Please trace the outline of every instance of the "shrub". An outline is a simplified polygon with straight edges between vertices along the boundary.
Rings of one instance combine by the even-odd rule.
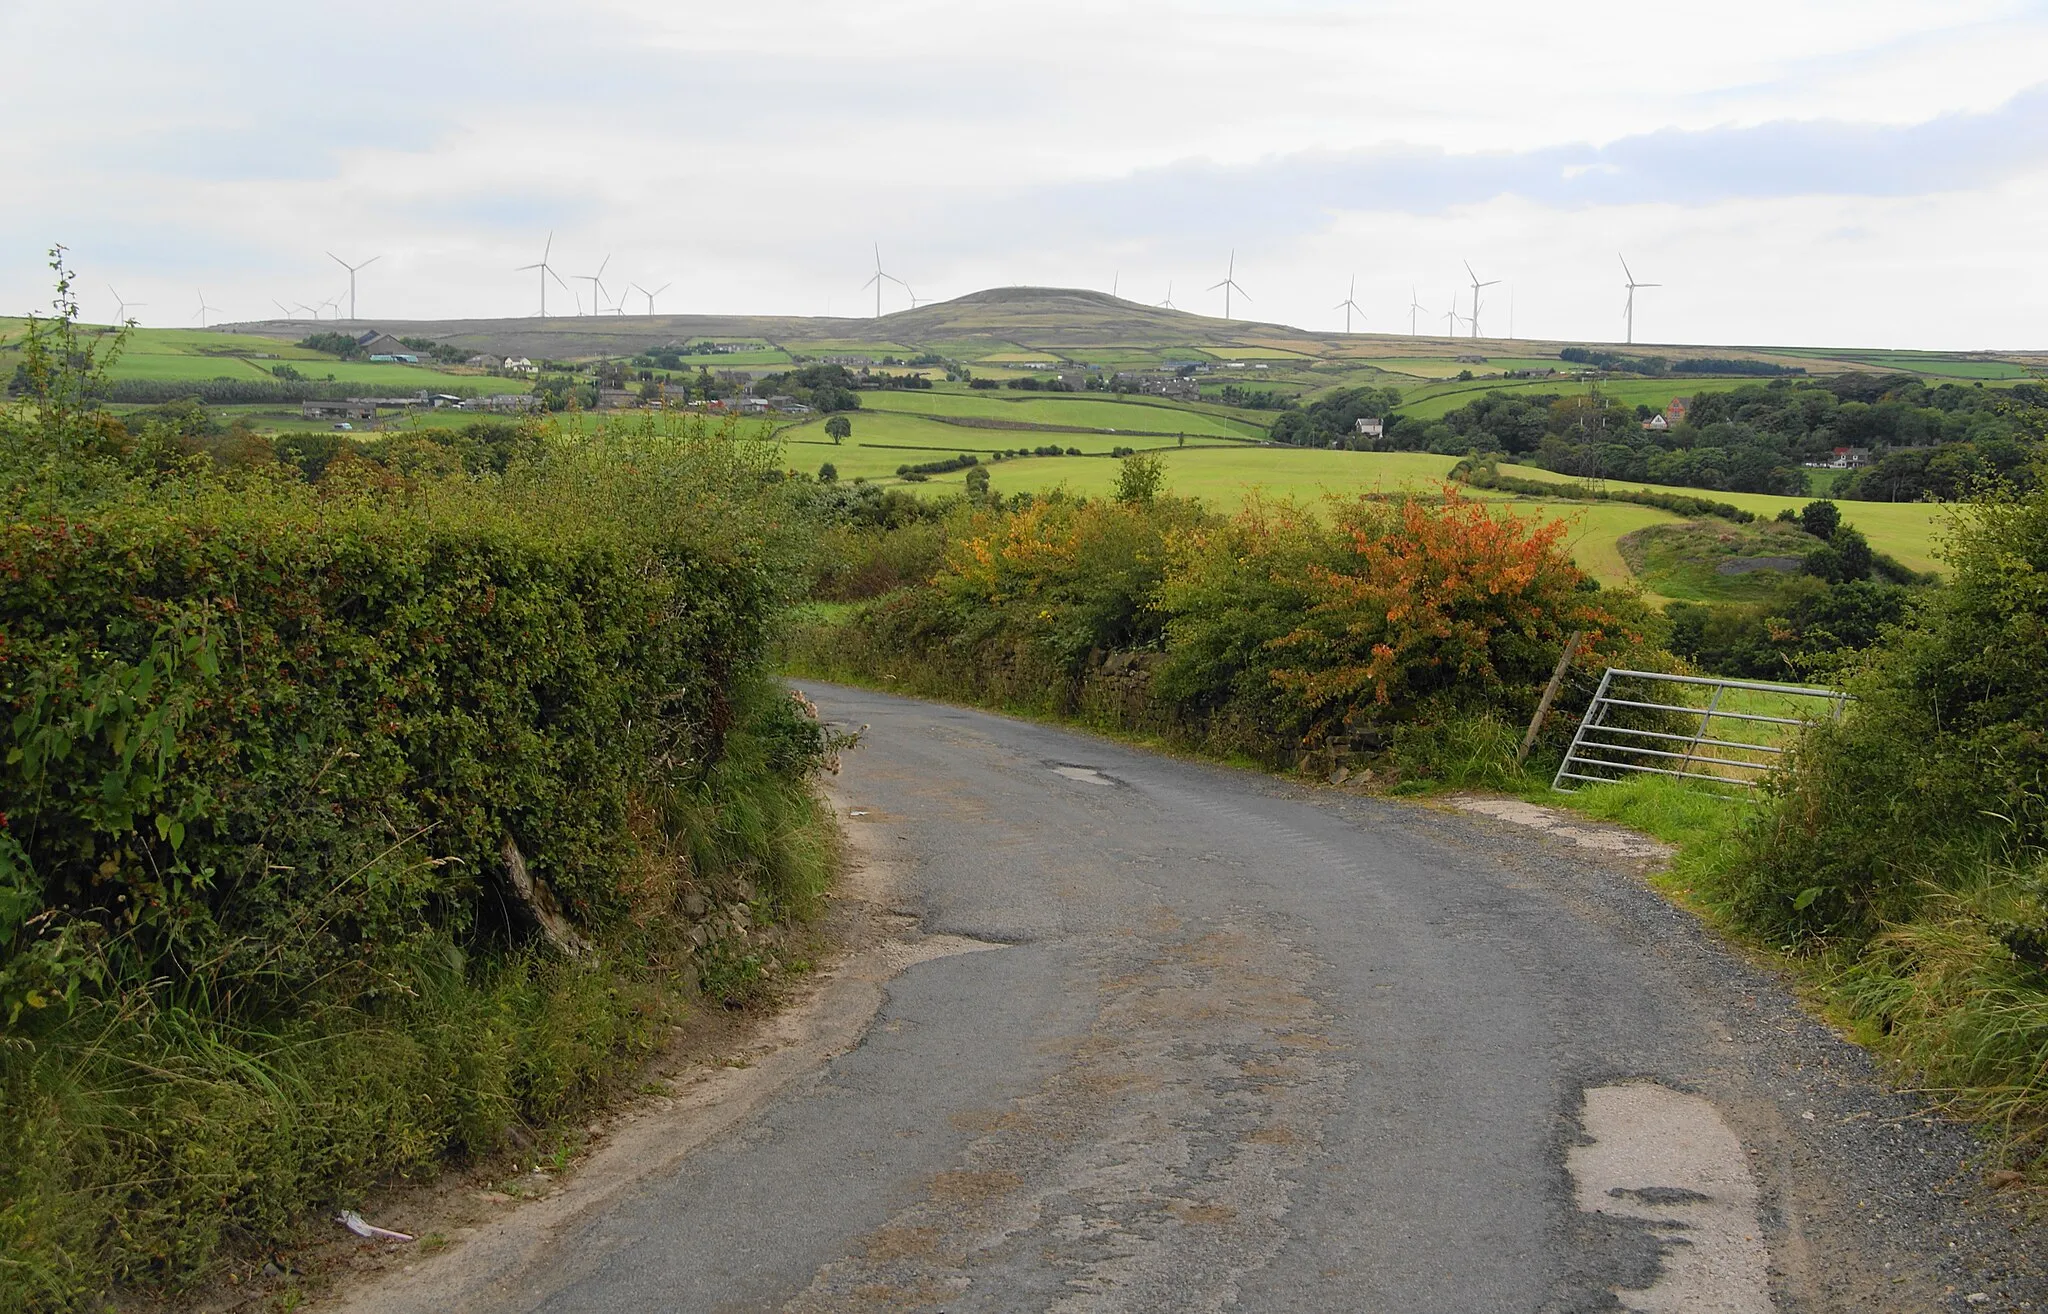
[[[2048,723],[2048,667],[2040,659],[2048,630],[2048,496],[2038,492],[1977,503],[1958,513],[1946,552],[1952,572],[1947,586],[1926,596],[1891,642],[1878,649],[1850,686],[1859,698],[1840,725],[1818,727],[1801,745],[1765,823],[1751,837],[1731,901],[1744,919],[1781,937],[1828,935],[1859,942],[1884,925],[1908,921],[1929,893],[1977,881],[1991,862],[2018,862],[2048,844],[2048,741],[2038,728]]]

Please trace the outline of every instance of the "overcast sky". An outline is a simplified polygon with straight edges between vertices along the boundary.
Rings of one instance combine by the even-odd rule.
[[[0,79],[10,109],[0,135],[0,311],[47,302],[42,248],[69,244],[89,315],[112,318],[116,286],[146,324],[194,324],[200,295],[231,319],[346,295],[347,277],[323,252],[363,261],[358,308],[363,319],[533,314],[543,241],[564,275],[589,274],[608,253],[607,288],[660,287],[659,311],[872,314],[872,249],[924,299],[1024,283],[1092,287],[1220,315],[1219,280],[1234,249],[1240,315],[1330,329],[1353,276],[1366,329],[1407,332],[1411,289],[1440,328],[1470,264],[1486,279],[1483,332],[1598,340],[1621,338],[1622,252],[1638,277],[1638,341],[2003,348],[2048,348],[2048,4],[1992,0],[1718,0],[1713,5],[1594,1],[1563,8],[1501,3],[1007,3],[575,0],[329,5],[256,0],[0,0]]]

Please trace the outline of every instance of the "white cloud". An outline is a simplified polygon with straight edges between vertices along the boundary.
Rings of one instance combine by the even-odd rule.
[[[612,254],[621,281],[677,282],[663,309],[852,313],[872,244],[926,297],[1010,281],[1108,286],[1193,306],[1232,246],[1259,317],[1322,324],[1352,268],[1375,328],[1405,327],[1409,285],[1444,302],[1465,258],[1515,282],[1517,331],[1590,336],[1618,333],[1617,247],[1669,285],[1638,304],[1642,334],[1694,341],[1876,341],[1959,346],[2039,344],[2039,239],[2026,221],[2048,170],[2048,23],[2043,6],[2002,0],[1734,0],[1708,7],[1594,1],[1566,13],[1495,4],[1052,2],[1031,6],[892,0],[858,6],[772,0],[747,5],[420,3],[395,13],[222,0],[168,6],[113,0],[35,7],[0,2],[0,80],[13,90],[14,129],[0,135],[0,307],[41,303],[41,247],[67,240],[91,290],[110,280],[166,323],[196,294],[242,317],[332,295],[346,279],[322,252],[385,256],[361,281],[365,316],[507,315],[532,309],[529,263],[551,228],[565,273]]]

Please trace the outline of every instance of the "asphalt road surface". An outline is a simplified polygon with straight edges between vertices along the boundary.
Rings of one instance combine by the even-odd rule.
[[[920,930],[997,946],[918,963],[896,978],[860,1044],[784,1088],[754,1114],[559,1237],[549,1264],[497,1289],[491,1307],[512,1310],[1401,1311],[2024,1309],[2045,1303],[2029,1230],[1982,1185],[1970,1138],[1878,1083],[1862,1053],[1803,1016],[1778,984],[1721,947],[1650,889],[1631,863],[1493,820],[1160,757],[1057,729],[853,690],[807,685],[829,719],[872,727],[836,787],[850,825],[894,856]]]

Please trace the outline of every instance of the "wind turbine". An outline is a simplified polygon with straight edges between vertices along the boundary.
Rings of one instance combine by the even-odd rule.
[[[1345,330],[1346,335],[1351,332],[1351,315],[1354,310],[1358,312],[1360,319],[1364,318],[1363,311],[1355,304],[1355,275],[1352,275],[1346,299],[1331,308],[1346,309]]]
[[[1248,301],[1252,299],[1234,280],[1234,248],[1230,254],[1227,270],[1226,279],[1206,289],[1211,291],[1221,289],[1226,292],[1226,301],[1225,320],[1231,319],[1231,296],[1233,291],[1240,295],[1245,295]]]
[[[1415,287],[1411,284],[1411,306],[1409,307],[1411,315],[1411,337],[1416,336],[1416,324],[1418,314],[1426,311],[1419,301]]]
[[[1625,316],[1627,327],[1626,343],[1632,345],[1633,323],[1633,293],[1639,288],[1652,288],[1662,286],[1654,283],[1643,283],[1635,281],[1625,259],[1617,255],[1623,266],[1626,280],[1627,298],[1625,309]]]
[[[600,313],[603,306],[601,276],[608,264],[609,258],[608,253],[601,262],[599,268],[593,275],[581,276],[571,276],[577,281],[590,281],[593,285],[593,297],[590,314],[595,315]]]
[[[647,314],[651,316],[655,313],[654,308],[654,298],[673,284],[665,283],[662,288],[651,290],[635,285],[635,290],[640,291],[647,301]]]
[[[1470,320],[1472,327],[1472,336],[1475,340],[1480,336],[1478,316],[1480,307],[1479,292],[1484,287],[1498,284],[1501,280],[1480,281],[1468,262],[1464,262],[1472,281],[1474,296],[1474,309]]]
[[[199,306],[196,316],[200,321],[202,329],[208,327],[206,317],[209,312],[217,312],[218,308],[210,307],[205,300],[203,290],[198,290]]]
[[[1447,328],[1446,337],[1455,338],[1455,326],[1458,319],[1465,318],[1456,311],[1456,297],[1454,293],[1453,301],[1450,309],[1446,312]]]
[[[1112,298],[1116,299],[1118,295],[1118,289],[1120,281],[1120,270],[1113,273],[1112,292]]]
[[[352,266],[329,251],[330,258],[349,271],[350,277],[349,291],[350,321],[356,320],[356,272],[381,258],[381,255],[372,257],[368,260]]]
[[[273,304],[279,308],[287,322],[293,320],[293,314],[292,309],[282,302],[273,298]]]
[[[1170,280],[1165,299],[1156,305],[1163,308],[1175,309],[1171,299],[1172,281]]]
[[[550,277],[554,278],[557,284],[569,290],[567,285],[547,261],[551,253],[552,231],[549,232],[545,245],[542,261],[516,268],[514,272],[539,271],[538,275],[540,296],[540,317],[546,319],[545,299],[547,281]]]
[[[909,293],[909,285],[892,275],[885,273],[880,260],[878,243],[874,248],[875,260],[875,271],[871,278],[861,285],[863,289],[871,285],[875,288],[875,318],[881,317],[881,299],[884,282],[893,282]]]
[[[117,322],[124,325],[130,322],[128,312],[129,306],[142,306],[148,303],[132,302],[124,300],[116,290],[109,284],[109,290],[117,300]]]

